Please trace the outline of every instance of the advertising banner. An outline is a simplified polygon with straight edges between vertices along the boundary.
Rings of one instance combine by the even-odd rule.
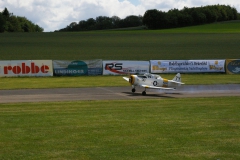
[[[240,59],[227,59],[226,62],[226,73],[229,74],[240,74]]]
[[[140,74],[149,73],[149,61],[117,61],[111,60],[113,61],[103,61],[103,75],[118,75],[135,74]]]
[[[59,76],[74,76],[91,75],[102,75],[102,60],[98,59],[98,60],[61,60],[53,60],[53,65],[54,75]]]
[[[2,77],[6,77],[23,76],[53,76],[52,60],[18,60],[14,61],[0,61],[0,76]]]
[[[151,60],[150,63],[151,73],[190,73],[217,72],[225,72],[225,60]]]

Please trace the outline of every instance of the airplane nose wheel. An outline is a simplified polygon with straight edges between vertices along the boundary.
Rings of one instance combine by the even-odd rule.
[[[142,95],[146,95],[146,91],[144,91],[143,90]]]
[[[134,87],[132,90],[133,93],[136,91]]]

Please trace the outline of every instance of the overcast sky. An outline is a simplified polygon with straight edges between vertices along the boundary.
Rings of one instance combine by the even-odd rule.
[[[201,6],[210,5],[220,4],[229,5],[236,8],[240,13],[240,0],[0,0],[0,12],[6,7],[9,11],[15,15],[25,17],[34,23],[45,29],[43,30],[46,32],[58,30],[64,28],[72,22],[78,22],[81,20],[86,20],[89,18],[95,18],[99,16],[109,16],[107,17],[117,16],[121,18],[131,15],[144,15],[145,11],[152,9],[156,9],[164,11],[167,11],[174,8],[182,9],[184,6],[189,7],[197,7]]]

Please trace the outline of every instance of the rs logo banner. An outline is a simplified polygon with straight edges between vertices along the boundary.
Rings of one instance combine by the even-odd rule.
[[[103,75],[119,75],[136,74],[140,74],[149,73],[149,61],[103,61]]]

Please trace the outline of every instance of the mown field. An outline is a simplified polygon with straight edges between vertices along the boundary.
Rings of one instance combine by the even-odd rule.
[[[131,85],[122,78],[124,76],[81,76],[79,77],[44,77],[46,78],[33,77],[27,78],[29,77],[18,78],[20,77],[10,78],[0,78],[0,89],[25,89],[46,88],[62,88],[95,87],[107,87],[111,86],[118,87],[125,86],[129,86]],[[186,85],[190,85],[211,84],[240,84],[240,76],[238,75],[228,75],[223,73],[221,74],[212,74],[208,73],[210,74],[181,74],[182,80]],[[176,75],[174,74],[162,74],[160,75],[164,78],[171,79]]]
[[[180,160],[193,159],[223,159],[225,160],[240,159],[240,136],[239,132],[240,124],[239,110],[240,97],[222,97],[220,98],[203,98],[147,100],[97,101],[63,102],[35,103],[0,104],[0,123],[1,127],[0,138],[0,159],[55,159],[108,160],[112,159],[120,160],[124,159],[139,160],[143,160],[176,159]]]
[[[0,104],[0,159],[79,159],[83,160],[110,159],[140,159],[144,160],[175,159],[240,159],[240,138],[239,134],[240,124],[240,97],[216,97],[214,98],[195,98],[147,100],[95,101],[61,102],[27,103],[20,103]],[[170,30],[142,31],[107,31],[72,33],[32,33],[28,34],[18,33],[0,34],[0,60],[49,59],[83,60],[94,59],[139,60],[162,59],[216,59],[239,58],[240,40],[240,22],[231,23],[215,24],[182,28]],[[84,76],[82,77],[75,77],[27,78],[0,78],[0,89],[43,88],[76,87],[117,86],[125,86],[129,85],[119,76]],[[188,84],[216,84],[239,83],[239,75],[211,74],[182,74],[182,81]],[[163,78],[173,78],[174,74],[163,74]]]
[[[66,33],[11,33],[1,34],[0,39],[0,60],[41,59],[66,60],[87,60],[92,59],[115,60],[139,60],[162,59],[216,59],[239,58],[240,42],[239,30],[240,26],[240,22],[238,21],[234,23],[219,23],[208,25],[189,27],[177,29],[149,31],[145,30],[139,31],[102,31],[88,32]]]

